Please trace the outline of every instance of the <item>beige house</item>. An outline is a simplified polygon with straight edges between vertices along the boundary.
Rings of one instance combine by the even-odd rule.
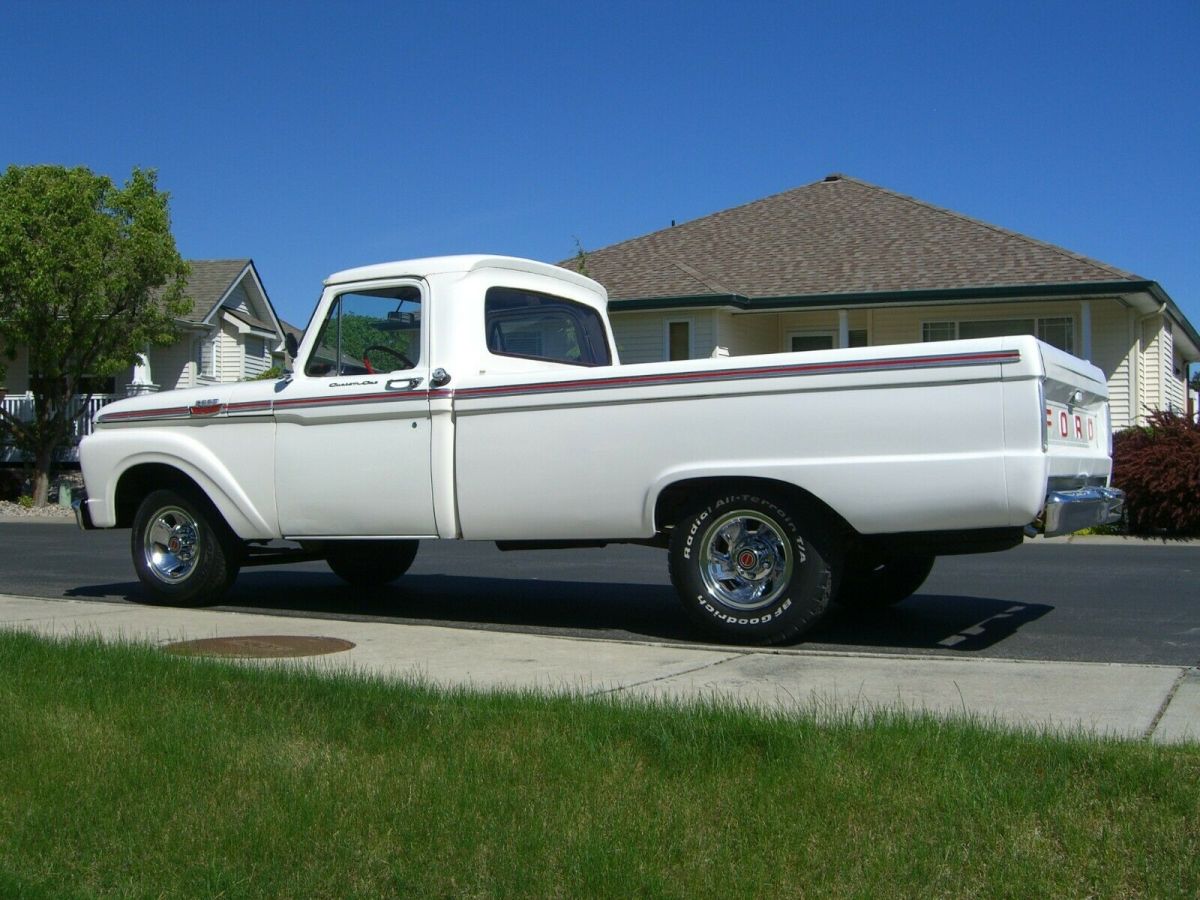
[[[1026,333],[1094,362],[1108,377],[1116,428],[1144,421],[1149,410],[1170,409],[1196,414],[1197,398],[1187,390],[1187,366],[1200,360],[1200,335],[1157,283],[1052,245],[845,176],[833,175],[809,185],[585,254],[585,271],[609,289],[611,318],[623,363],[711,356],[719,347],[734,355],[891,344]],[[578,270],[578,259],[562,263]]]

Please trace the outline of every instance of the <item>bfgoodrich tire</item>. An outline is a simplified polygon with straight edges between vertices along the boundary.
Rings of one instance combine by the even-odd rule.
[[[793,639],[812,627],[826,611],[830,603],[836,571],[840,563],[840,540],[821,514],[787,502],[771,494],[739,491],[717,496],[688,512],[675,526],[669,550],[670,575],[687,615],[706,632],[721,641],[750,644],[773,644]]]
[[[153,491],[140,504],[133,522],[131,545],[134,567],[149,602],[163,605],[197,606],[215,603],[225,594],[238,572],[238,546],[236,538],[218,512],[201,494],[190,491],[169,489]]]
[[[885,556],[870,556],[862,554],[853,554],[848,558],[836,599],[838,604],[851,609],[880,609],[896,604],[915,593],[928,578],[936,558],[931,555]]]
[[[415,540],[355,540],[330,542],[326,548],[326,561],[332,571],[349,584],[360,587],[375,587],[387,584],[402,576],[410,567],[416,556],[419,542]]]

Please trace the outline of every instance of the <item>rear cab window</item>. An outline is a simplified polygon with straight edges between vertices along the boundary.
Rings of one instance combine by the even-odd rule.
[[[485,323],[487,350],[494,355],[587,367],[611,365],[611,354],[606,337],[603,320],[596,310],[584,304],[551,295],[513,288],[493,287],[488,289],[485,298]]]

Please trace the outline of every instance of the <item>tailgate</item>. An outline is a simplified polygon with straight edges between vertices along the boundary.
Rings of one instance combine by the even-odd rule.
[[[1101,371],[1089,363],[1043,343],[1039,345],[1046,373],[1043,385],[1044,414],[1043,429],[1043,444],[1048,456],[1050,490],[1061,490],[1086,486],[1107,485],[1111,470],[1111,429],[1107,384]]]

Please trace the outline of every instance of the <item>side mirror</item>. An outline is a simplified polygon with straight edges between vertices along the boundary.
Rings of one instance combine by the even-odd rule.
[[[296,358],[298,351],[298,342],[294,333],[290,332],[286,333],[284,342],[287,353],[294,359]]]

